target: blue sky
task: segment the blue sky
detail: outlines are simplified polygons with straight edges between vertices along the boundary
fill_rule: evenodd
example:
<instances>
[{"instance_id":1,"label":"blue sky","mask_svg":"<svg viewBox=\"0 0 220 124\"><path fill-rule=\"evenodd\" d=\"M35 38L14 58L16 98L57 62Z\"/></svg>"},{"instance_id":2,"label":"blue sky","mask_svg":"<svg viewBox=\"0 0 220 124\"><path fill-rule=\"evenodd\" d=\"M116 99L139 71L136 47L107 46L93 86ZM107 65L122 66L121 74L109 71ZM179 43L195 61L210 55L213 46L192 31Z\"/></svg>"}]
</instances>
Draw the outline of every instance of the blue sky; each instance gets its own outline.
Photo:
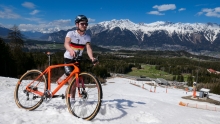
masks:
<instances>
[{"instance_id":1,"label":"blue sky","mask_svg":"<svg viewBox=\"0 0 220 124\"><path fill-rule=\"evenodd\" d=\"M89 23L98 23L104 21L109 21L113 19L128 19L135 23L151 23L157 21L164 21L188 23L205 23L209 22L216 23L220 24L220 0L81 0L83 1L77 0L26 0L28 1L20 0L0 0L0 25L7 27L15 24L22 27L23 26L33 28L39 25L53 25L74 26L74 19L76 15L81 14L86 15L89 19Z\"/></svg>"}]
</instances>

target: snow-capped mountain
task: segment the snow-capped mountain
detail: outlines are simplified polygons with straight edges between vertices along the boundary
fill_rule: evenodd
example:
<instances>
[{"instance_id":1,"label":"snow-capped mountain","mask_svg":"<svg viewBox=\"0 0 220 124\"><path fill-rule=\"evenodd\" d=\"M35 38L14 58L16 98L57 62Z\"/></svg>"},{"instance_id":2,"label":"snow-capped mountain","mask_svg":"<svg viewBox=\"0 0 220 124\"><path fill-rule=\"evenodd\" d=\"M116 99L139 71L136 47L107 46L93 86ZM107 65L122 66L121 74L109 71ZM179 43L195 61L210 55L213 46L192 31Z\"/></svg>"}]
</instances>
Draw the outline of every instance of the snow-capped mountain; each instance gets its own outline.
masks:
<instances>
[{"instance_id":1,"label":"snow-capped mountain","mask_svg":"<svg viewBox=\"0 0 220 124\"><path fill-rule=\"evenodd\" d=\"M220 41L220 25L213 23L176 23L159 21L152 23L147 24L143 23L136 24L127 19L128 20L113 20L109 21L101 22L88 28L88 32L90 32L92 37L93 42L98 45L113 45L128 46L137 45L141 47L154 46L173 45L177 45L184 46L188 48L205 49L219 49Z\"/></svg>"},{"instance_id":2,"label":"snow-capped mountain","mask_svg":"<svg viewBox=\"0 0 220 124\"><path fill-rule=\"evenodd\" d=\"M127 19L116 20L115 20L101 22L96 24L90 25L88 28L87 33L91 35L92 39L92 43L98 45L110 45L130 47L130 46L135 45L141 47L156 46L173 45L177 45L184 46L188 48L205 49L219 49L220 43L220 25L215 23L176 23L160 21L155 22L151 23L134 23ZM60 42L64 42L65 36L68 30L61 30L56 32L43 35L38 39L44 40ZM68 29L71 30L73 29Z\"/></svg>"},{"instance_id":3,"label":"snow-capped mountain","mask_svg":"<svg viewBox=\"0 0 220 124\"><path fill-rule=\"evenodd\" d=\"M10 30L1 25L0 26L0 36L4 38L6 38L8 34L10 31Z\"/></svg>"},{"instance_id":4,"label":"snow-capped mountain","mask_svg":"<svg viewBox=\"0 0 220 124\"><path fill-rule=\"evenodd\" d=\"M125 19L127 20L114 20L102 22L98 23L98 24L91 27L88 29L92 30L92 33L95 34L102 32L106 30L112 30L117 27L121 29L119 30L129 30L136 36L138 40L144 41L145 35L144 37L145 33L147 37L150 37L154 31L165 31L166 34L171 37L177 34L180 40L185 40L183 39L184 37L183 36L187 37L187 34L189 38L190 36L190 34L199 34L204 33L204 35L203 35L208 42L209 40L212 44L217 38L217 36L220 32L220 25L211 23L203 24L205 23L176 23L159 21L152 23L147 24L145 23L141 23L137 24L130 21L131 20ZM194 42L192 39L188 39L189 41ZM199 40L199 37L195 37L195 38Z\"/></svg>"}]
</instances>

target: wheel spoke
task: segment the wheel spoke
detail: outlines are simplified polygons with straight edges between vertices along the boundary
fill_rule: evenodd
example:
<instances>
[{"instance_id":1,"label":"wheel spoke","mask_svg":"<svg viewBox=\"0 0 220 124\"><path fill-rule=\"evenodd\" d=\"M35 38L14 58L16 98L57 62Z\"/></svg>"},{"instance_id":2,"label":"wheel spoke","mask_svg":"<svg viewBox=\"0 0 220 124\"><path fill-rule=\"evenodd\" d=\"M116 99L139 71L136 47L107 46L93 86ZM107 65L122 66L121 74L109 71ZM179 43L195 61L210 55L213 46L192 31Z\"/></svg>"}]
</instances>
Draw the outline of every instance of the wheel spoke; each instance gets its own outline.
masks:
<instances>
[{"instance_id":1,"label":"wheel spoke","mask_svg":"<svg viewBox=\"0 0 220 124\"><path fill-rule=\"evenodd\" d=\"M67 104L69 109L71 113L77 117L82 118L88 120L90 120L94 118L98 112L100 108L101 104L102 91L101 86L95 77L88 73L82 73L79 75L81 79L83 79L84 84L85 86L85 90L84 94L81 94L86 98L80 97L78 97L78 90L76 90L75 97L75 103L73 104L70 103L70 97L66 99L69 103ZM69 87L68 93L71 94L72 90L72 86L74 85L75 81L73 81ZM80 89L82 93L82 90L83 88Z\"/></svg>"},{"instance_id":2,"label":"wheel spoke","mask_svg":"<svg viewBox=\"0 0 220 124\"><path fill-rule=\"evenodd\" d=\"M43 76L39 78L36 81L36 79L40 74L41 76L41 72L37 70L33 70L26 72L19 80L19 82L16 87L15 90L15 95L14 93L16 104L20 107L29 110L33 110L37 108L43 101L43 98L41 97L37 97L37 95L26 90L27 85L32 84L29 87L33 88L33 90L36 90L40 92L44 92L44 90L46 86L46 78Z\"/></svg>"}]
</instances>

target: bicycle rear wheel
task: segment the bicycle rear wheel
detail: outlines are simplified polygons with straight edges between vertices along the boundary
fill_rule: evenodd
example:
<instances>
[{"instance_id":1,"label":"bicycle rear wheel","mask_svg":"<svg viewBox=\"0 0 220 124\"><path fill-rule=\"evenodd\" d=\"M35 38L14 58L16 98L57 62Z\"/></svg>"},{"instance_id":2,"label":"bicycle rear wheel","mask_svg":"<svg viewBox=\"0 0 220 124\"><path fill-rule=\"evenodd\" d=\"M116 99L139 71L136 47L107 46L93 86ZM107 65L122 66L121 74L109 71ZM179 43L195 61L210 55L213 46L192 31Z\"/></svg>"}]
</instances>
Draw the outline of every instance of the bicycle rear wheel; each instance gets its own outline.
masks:
<instances>
[{"instance_id":1,"label":"bicycle rear wheel","mask_svg":"<svg viewBox=\"0 0 220 124\"><path fill-rule=\"evenodd\" d=\"M23 74L22 76L19 80L16 86L14 93L14 98L16 103L19 108L24 108L22 109L30 110L30 111L35 109L41 105L43 101L44 97L33 93L26 90L27 85L29 85L32 81L32 83L29 87L34 90L39 92L44 93L45 89L46 87L47 89L47 84L45 76L43 75L37 79L36 79L40 74L41 76L42 72L38 70L30 70Z\"/></svg>"},{"instance_id":2,"label":"bicycle rear wheel","mask_svg":"<svg viewBox=\"0 0 220 124\"><path fill-rule=\"evenodd\" d=\"M96 116L99 111L101 106L102 96L102 89L101 85L97 79L92 74L83 72L85 73L79 73L79 78L80 84L83 80L84 84L84 89L81 85L80 88L80 92L78 91L78 87L74 86L76 85L76 78L73 79L67 90L67 94L66 101L69 112L75 116L86 120L91 120ZM71 101L71 98L72 94L75 98L75 101ZM75 92L75 96L74 94ZM80 94L82 95L79 95Z\"/></svg>"}]
</instances>

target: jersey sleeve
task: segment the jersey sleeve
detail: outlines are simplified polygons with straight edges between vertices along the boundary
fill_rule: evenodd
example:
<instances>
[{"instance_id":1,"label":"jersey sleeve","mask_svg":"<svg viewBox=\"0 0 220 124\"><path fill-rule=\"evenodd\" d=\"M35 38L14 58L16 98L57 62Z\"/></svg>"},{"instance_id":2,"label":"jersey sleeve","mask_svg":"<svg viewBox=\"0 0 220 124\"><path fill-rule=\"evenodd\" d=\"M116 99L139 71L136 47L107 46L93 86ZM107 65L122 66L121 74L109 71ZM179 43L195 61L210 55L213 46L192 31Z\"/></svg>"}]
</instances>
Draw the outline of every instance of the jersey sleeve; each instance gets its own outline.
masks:
<instances>
[{"instance_id":1,"label":"jersey sleeve","mask_svg":"<svg viewBox=\"0 0 220 124\"><path fill-rule=\"evenodd\" d=\"M86 43L86 44L89 43L90 45L91 41L91 38L88 34L88 39Z\"/></svg>"},{"instance_id":2,"label":"jersey sleeve","mask_svg":"<svg viewBox=\"0 0 220 124\"><path fill-rule=\"evenodd\" d=\"M71 32L69 31L66 35L66 37L71 37Z\"/></svg>"}]
</instances>

